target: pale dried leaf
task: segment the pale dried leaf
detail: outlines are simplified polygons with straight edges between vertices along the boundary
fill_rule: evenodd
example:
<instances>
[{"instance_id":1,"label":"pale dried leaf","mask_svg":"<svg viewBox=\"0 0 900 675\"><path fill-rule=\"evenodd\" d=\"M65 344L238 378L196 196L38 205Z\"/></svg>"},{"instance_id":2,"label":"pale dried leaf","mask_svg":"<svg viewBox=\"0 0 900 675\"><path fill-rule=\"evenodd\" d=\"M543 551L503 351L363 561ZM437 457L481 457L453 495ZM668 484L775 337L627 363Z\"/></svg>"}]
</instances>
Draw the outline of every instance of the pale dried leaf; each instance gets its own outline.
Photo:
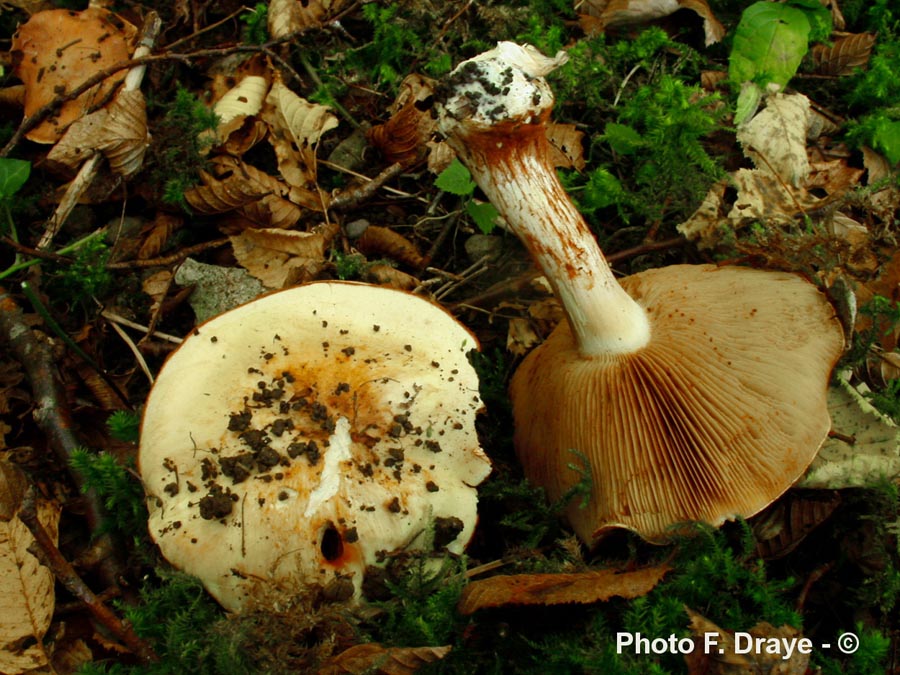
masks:
<instances>
[{"instance_id":1,"label":"pale dried leaf","mask_svg":"<svg viewBox=\"0 0 900 675\"><path fill-rule=\"evenodd\" d=\"M764 109L738 129L737 136L746 156L752 160L758 171L774 173L785 183L794 187L800 186L809 174L810 170L806 149L806 134L809 123L810 100L802 94L786 94L776 93L768 98Z\"/></svg>"},{"instance_id":2,"label":"pale dried leaf","mask_svg":"<svg viewBox=\"0 0 900 675\"><path fill-rule=\"evenodd\" d=\"M583 154L582 140L584 133L576 128L576 124L564 124L554 123L547 126L547 136L551 146L551 160L555 167L567 169L572 168L581 171L585 165Z\"/></svg>"},{"instance_id":3,"label":"pale dried leaf","mask_svg":"<svg viewBox=\"0 0 900 675\"><path fill-rule=\"evenodd\" d=\"M719 242L722 236L722 226L726 223L725 202L724 198L728 183L726 178L713 184L699 206L689 219L676 226L677 231L690 240L697 240L699 248L714 248Z\"/></svg>"},{"instance_id":4,"label":"pale dried leaf","mask_svg":"<svg viewBox=\"0 0 900 675\"><path fill-rule=\"evenodd\" d=\"M39 12L22 25L14 37L11 51L16 57L15 72L26 86L25 103L25 118L29 117L46 104L57 98L61 92L71 91L96 73L129 59L131 55L131 43L136 33L135 27L120 17L102 9L90 7L80 12L60 9ZM39 143L55 143L72 122L88 112L90 108L103 103L111 91L125 76L124 69L75 99L63 104L58 112L29 132L26 138Z\"/></svg>"},{"instance_id":5,"label":"pale dried leaf","mask_svg":"<svg viewBox=\"0 0 900 675\"><path fill-rule=\"evenodd\" d=\"M771 225L780 225L792 223L797 216L802 214L802 210L812 208L816 200L801 189L791 189L771 172L746 169L740 169L732 175L732 179L738 190L737 198L728 216L733 226L738 227L748 222L758 221Z\"/></svg>"},{"instance_id":6,"label":"pale dried leaf","mask_svg":"<svg viewBox=\"0 0 900 675\"><path fill-rule=\"evenodd\" d=\"M509 320L507 334L507 340L506 345L507 351L516 356L523 356L528 353L531 349L541 341L540 337L534 329L530 321L521 317L514 317Z\"/></svg>"},{"instance_id":7,"label":"pale dried leaf","mask_svg":"<svg viewBox=\"0 0 900 675\"><path fill-rule=\"evenodd\" d=\"M278 229L248 229L241 233L230 237L235 257L239 263L243 267L270 289L278 289L311 279L320 271L324 264L326 250L338 230L337 225L324 225L311 232L301 232Z\"/></svg>"},{"instance_id":8,"label":"pale dried leaf","mask_svg":"<svg viewBox=\"0 0 900 675\"><path fill-rule=\"evenodd\" d=\"M317 671L317 675L413 675L423 666L443 659L451 650L451 646L425 647L385 647L376 643L368 643L354 646L327 660Z\"/></svg>"},{"instance_id":9,"label":"pale dried leaf","mask_svg":"<svg viewBox=\"0 0 900 675\"><path fill-rule=\"evenodd\" d=\"M836 383L829 388L829 409L832 419L832 429L841 435L828 437L805 475L798 483L798 487L826 489L838 489L870 485L886 478L891 479L900 474L900 430L892 420L875 409L860 390L849 383L849 373L840 373Z\"/></svg>"},{"instance_id":10,"label":"pale dried leaf","mask_svg":"<svg viewBox=\"0 0 900 675\"><path fill-rule=\"evenodd\" d=\"M189 299L198 324L222 313L256 298L266 290L260 282L243 269L234 267L225 267L207 264L188 258L179 267L175 276L175 282L183 286L195 287Z\"/></svg>"},{"instance_id":11,"label":"pale dried leaf","mask_svg":"<svg viewBox=\"0 0 900 675\"><path fill-rule=\"evenodd\" d=\"M439 174L450 165L455 157L455 153L445 141L430 141L426 144L429 149L428 160L428 171L435 175Z\"/></svg>"},{"instance_id":12,"label":"pale dried leaf","mask_svg":"<svg viewBox=\"0 0 900 675\"><path fill-rule=\"evenodd\" d=\"M589 604L617 597L629 599L645 595L657 585L671 568L665 564L633 571L622 571L608 569L576 573L501 575L471 582L463 589L457 609L461 614L468 615L485 608L493 608L508 605L526 605Z\"/></svg>"},{"instance_id":13,"label":"pale dried leaf","mask_svg":"<svg viewBox=\"0 0 900 675\"><path fill-rule=\"evenodd\" d=\"M48 153L46 158L49 165L56 170L60 171L69 170L68 175L73 175L87 159L97 152L97 143L101 133L109 118L109 112L105 109L101 109L93 113L85 115L74 121Z\"/></svg>"},{"instance_id":14,"label":"pale dried leaf","mask_svg":"<svg viewBox=\"0 0 900 675\"><path fill-rule=\"evenodd\" d=\"M814 70L815 74L839 77L853 74L856 70L867 67L877 35L872 33L859 33L846 35L836 38L831 46L820 44L815 45L811 50Z\"/></svg>"},{"instance_id":15,"label":"pale dried leaf","mask_svg":"<svg viewBox=\"0 0 900 675\"><path fill-rule=\"evenodd\" d=\"M254 75L250 75L242 79L239 83L224 94L216 103L213 109L220 120L215 133L219 143L225 142L233 132L240 128L246 118L257 115L262 108L263 102L268 90L268 83L265 77Z\"/></svg>"},{"instance_id":16,"label":"pale dried leaf","mask_svg":"<svg viewBox=\"0 0 900 675\"><path fill-rule=\"evenodd\" d=\"M0 570L0 646L0 672L12 675L47 666L48 654L42 642L51 622L55 602L53 574L28 550L34 543L34 537L17 516L27 485L27 480L19 468L4 459L0 459ZM39 499L37 506L38 518L55 542L57 535L60 510L55 503Z\"/></svg>"},{"instance_id":17,"label":"pale dried leaf","mask_svg":"<svg viewBox=\"0 0 900 675\"><path fill-rule=\"evenodd\" d=\"M173 275L170 270L162 270L152 274L144 279L142 283L142 289L144 293L151 297L153 301L152 306L153 310L156 310L164 299L171 285Z\"/></svg>"},{"instance_id":18,"label":"pale dried leaf","mask_svg":"<svg viewBox=\"0 0 900 675\"><path fill-rule=\"evenodd\" d=\"M279 39L299 31L321 25L324 20L340 11L346 0L270 0L268 8L268 30L272 39Z\"/></svg>"},{"instance_id":19,"label":"pale dried leaf","mask_svg":"<svg viewBox=\"0 0 900 675\"><path fill-rule=\"evenodd\" d=\"M327 106L309 102L297 95L276 78L265 100L262 117L270 126L269 140L275 151L281 175L288 184L304 190L314 190L316 183L316 147L322 135L338 126L338 119Z\"/></svg>"},{"instance_id":20,"label":"pale dried leaf","mask_svg":"<svg viewBox=\"0 0 900 675\"><path fill-rule=\"evenodd\" d=\"M108 109L108 118L97 140L97 146L104 154L114 172L126 177L135 173L142 167L144 155L150 143L150 136L147 125L146 106L143 94L140 90L120 91Z\"/></svg>"},{"instance_id":21,"label":"pale dried leaf","mask_svg":"<svg viewBox=\"0 0 900 675\"><path fill-rule=\"evenodd\" d=\"M896 212L900 205L900 190L894 180L884 180L893 175L893 169L888 161L883 156L867 147L862 147L863 163L867 171L866 185L872 186L880 183L880 188L876 191L868 191L863 194L863 199L867 208L873 215L886 224L893 224Z\"/></svg>"}]
</instances>

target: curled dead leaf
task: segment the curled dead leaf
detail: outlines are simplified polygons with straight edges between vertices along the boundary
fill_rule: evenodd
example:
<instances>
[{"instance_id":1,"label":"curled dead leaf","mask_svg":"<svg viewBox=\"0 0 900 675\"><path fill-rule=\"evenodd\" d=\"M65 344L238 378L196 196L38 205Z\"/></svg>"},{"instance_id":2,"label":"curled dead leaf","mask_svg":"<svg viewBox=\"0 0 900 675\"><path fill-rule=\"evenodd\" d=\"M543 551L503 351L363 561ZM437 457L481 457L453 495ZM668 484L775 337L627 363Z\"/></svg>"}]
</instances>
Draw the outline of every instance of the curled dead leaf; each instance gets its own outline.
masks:
<instances>
[{"instance_id":1,"label":"curled dead leaf","mask_svg":"<svg viewBox=\"0 0 900 675\"><path fill-rule=\"evenodd\" d=\"M406 77L400 85L400 92L390 110L391 116L385 123L372 127L366 134L369 143L380 151L389 163L399 163L407 167L421 159L426 151L428 141L435 132L436 122L431 116L427 102L433 94L434 81L419 75L413 74Z\"/></svg>"},{"instance_id":2,"label":"curled dead leaf","mask_svg":"<svg viewBox=\"0 0 900 675\"><path fill-rule=\"evenodd\" d=\"M811 51L814 72L819 75L838 77L853 74L858 68L865 68L868 64L877 35L869 32L836 37L832 45L816 44Z\"/></svg>"},{"instance_id":3,"label":"curled dead leaf","mask_svg":"<svg viewBox=\"0 0 900 675\"><path fill-rule=\"evenodd\" d=\"M142 166L145 153L150 142L150 136L147 125L146 104L141 90L129 90L120 92L109 107L106 121L97 139L97 148L102 151L108 160L111 168L114 172L126 177L136 173Z\"/></svg>"},{"instance_id":4,"label":"curled dead leaf","mask_svg":"<svg viewBox=\"0 0 900 675\"><path fill-rule=\"evenodd\" d=\"M582 140L584 133L573 124L564 124L554 123L547 126L547 137L550 142L552 159L554 166L565 169L573 168L579 171L583 170L585 163L583 152Z\"/></svg>"},{"instance_id":5,"label":"curled dead leaf","mask_svg":"<svg viewBox=\"0 0 900 675\"><path fill-rule=\"evenodd\" d=\"M308 28L319 26L330 16L340 11L346 0L270 0L268 7L268 31L272 39L279 39Z\"/></svg>"},{"instance_id":6,"label":"curled dead leaf","mask_svg":"<svg viewBox=\"0 0 900 675\"><path fill-rule=\"evenodd\" d=\"M375 258L384 257L414 269L419 269L425 266L426 260L411 241L396 231L385 227L369 225L355 242L356 248L369 258Z\"/></svg>"},{"instance_id":7,"label":"curled dead leaf","mask_svg":"<svg viewBox=\"0 0 900 675\"><path fill-rule=\"evenodd\" d=\"M278 289L314 278L323 267L326 249L339 231L339 226L333 223L319 226L310 232L301 232L278 229L248 229L241 233L230 237L235 257L239 264L270 289Z\"/></svg>"},{"instance_id":8,"label":"curled dead leaf","mask_svg":"<svg viewBox=\"0 0 900 675\"><path fill-rule=\"evenodd\" d=\"M79 86L93 75L130 58L132 41L136 34L136 28L120 17L105 10L91 7L79 12L61 9L38 12L20 27L13 39L11 53L13 57L15 72L25 85L25 118L30 117L45 105ZM27 133L27 138L38 143L55 143L71 123L98 105L102 105L125 75L124 70L113 75L73 100L66 101L57 113Z\"/></svg>"},{"instance_id":9,"label":"curled dead leaf","mask_svg":"<svg viewBox=\"0 0 900 675\"><path fill-rule=\"evenodd\" d=\"M276 154L280 173L288 185L315 195L317 168L316 147L322 135L338 126L338 119L327 106L309 102L291 91L277 76L266 97L261 117L269 126L270 132L268 138ZM314 208L322 202L318 197L310 208Z\"/></svg>"},{"instance_id":10,"label":"curled dead leaf","mask_svg":"<svg viewBox=\"0 0 900 675\"><path fill-rule=\"evenodd\" d=\"M672 567L666 564L634 571L621 571L613 569L595 570L579 573L500 575L472 582L463 589L457 609L461 614L468 615L485 608L493 608L508 605L548 605L577 603L586 604L607 600L613 597L632 598L643 596L655 587Z\"/></svg>"},{"instance_id":11,"label":"curled dead leaf","mask_svg":"<svg viewBox=\"0 0 900 675\"><path fill-rule=\"evenodd\" d=\"M365 282L386 286L400 290L411 291L419 286L419 280L415 277L391 266L387 264L374 264L365 266L361 273L361 279Z\"/></svg>"},{"instance_id":12,"label":"curled dead leaf","mask_svg":"<svg viewBox=\"0 0 900 675\"><path fill-rule=\"evenodd\" d=\"M836 491L816 491L809 493L790 492L752 520L752 529L757 541L757 551L762 558L771 559L783 557L795 549L816 528L828 519L841 503L840 493Z\"/></svg>"}]
</instances>

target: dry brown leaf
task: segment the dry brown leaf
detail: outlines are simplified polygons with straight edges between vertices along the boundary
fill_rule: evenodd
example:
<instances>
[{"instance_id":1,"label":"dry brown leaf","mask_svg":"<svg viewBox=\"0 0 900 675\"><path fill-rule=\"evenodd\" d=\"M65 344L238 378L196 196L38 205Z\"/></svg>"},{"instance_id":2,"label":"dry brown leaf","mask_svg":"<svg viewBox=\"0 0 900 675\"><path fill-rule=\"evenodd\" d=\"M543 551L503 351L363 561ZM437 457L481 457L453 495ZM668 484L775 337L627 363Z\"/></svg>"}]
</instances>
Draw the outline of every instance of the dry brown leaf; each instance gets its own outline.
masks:
<instances>
[{"instance_id":1,"label":"dry brown leaf","mask_svg":"<svg viewBox=\"0 0 900 675\"><path fill-rule=\"evenodd\" d=\"M556 167L567 169L572 168L581 171L585 165L583 154L582 140L584 133L573 124L562 124L555 123L548 125L547 136L551 146L551 159Z\"/></svg>"},{"instance_id":2,"label":"dry brown leaf","mask_svg":"<svg viewBox=\"0 0 900 675\"><path fill-rule=\"evenodd\" d=\"M802 213L815 207L818 200L801 188L791 188L768 171L740 169L732 175L732 180L738 191L737 199L728 215L729 221L737 228L749 222L759 221L770 225L780 225L792 223Z\"/></svg>"},{"instance_id":3,"label":"dry brown leaf","mask_svg":"<svg viewBox=\"0 0 900 675\"><path fill-rule=\"evenodd\" d=\"M71 91L93 75L111 66L128 60L131 55L131 43L136 33L135 27L118 16L102 9L89 8L80 12L65 10L50 10L37 13L21 26L14 37L11 51L15 64L15 72L25 85L25 114L26 118L67 91ZM55 143L71 123L104 101L125 75L124 69L73 100L65 102L58 112L29 132L26 138L39 143Z\"/></svg>"},{"instance_id":4,"label":"dry brown leaf","mask_svg":"<svg viewBox=\"0 0 900 675\"><path fill-rule=\"evenodd\" d=\"M429 140L435 132L436 122L425 103L433 95L434 81L421 75L413 74L408 76L401 82L399 94L389 110L391 116L385 123L373 127L365 134L369 143L380 151L388 162L410 166L423 157Z\"/></svg>"},{"instance_id":5,"label":"dry brown leaf","mask_svg":"<svg viewBox=\"0 0 900 675\"><path fill-rule=\"evenodd\" d=\"M827 520L841 503L840 493L828 491L817 491L812 493L790 493L752 520L752 529L757 541L756 549L759 555L767 559L780 558L790 553L817 527Z\"/></svg>"},{"instance_id":6,"label":"dry brown leaf","mask_svg":"<svg viewBox=\"0 0 900 675\"><path fill-rule=\"evenodd\" d=\"M147 226L142 234L143 240L137 252L137 258L143 260L157 257L163 249L172 233L183 224L183 219L179 216L164 212L158 212L152 222Z\"/></svg>"},{"instance_id":7,"label":"dry brown leaf","mask_svg":"<svg viewBox=\"0 0 900 675\"><path fill-rule=\"evenodd\" d=\"M839 77L853 74L859 68L865 68L868 64L877 35L870 32L846 35L836 38L831 46L820 44L815 45L811 50L814 69L815 74Z\"/></svg>"},{"instance_id":8,"label":"dry brown leaf","mask_svg":"<svg viewBox=\"0 0 900 675\"><path fill-rule=\"evenodd\" d=\"M248 180L247 176L241 173L228 174L221 180L207 172L199 172L203 184L185 191L184 197L191 208L202 214L214 214L223 213L237 209L257 201L266 195L271 193L271 188L254 181Z\"/></svg>"},{"instance_id":9,"label":"dry brown leaf","mask_svg":"<svg viewBox=\"0 0 900 675\"><path fill-rule=\"evenodd\" d=\"M705 0L586 0L575 3L583 28L589 33L603 32L606 28L624 26L653 21L670 15L681 9L688 9L696 13L703 21L706 46L720 41L726 33L725 27L717 19Z\"/></svg>"},{"instance_id":10,"label":"dry brown leaf","mask_svg":"<svg viewBox=\"0 0 900 675\"><path fill-rule=\"evenodd\" d=\"M369 258L377 258L384 257L417 270L425 266L426 260L411 241L399 233L389 228L371 225L365 229L360 237L355 241L355 245L358 250Z\"/></svg>"},{"instance_id":11,"label":"dry brown leaf","mask_svg":"<svg viewBox=\"0 0 900 675\"><path fill-rule=\"evenodd\" d=\"M17 516L28 485L26 478L20 469L5 459L0 459L0 646L0 672L11 675L47 666L49 655L43 644L43 638L50 626L55 603L53 574L28 550L35 542L29 530ZM60 510L55 503L39 499L37 506L38 518L52 538L56 541Z\"/></svg>"},{"instance_id":12,"label":"dry brown leaf","mask_svg":"<svg viewBox=\"0 0 900 675\"><path fill-rule=\"evenodd\" d=\"M419 279L414 276L393 267L387 264L374 264L365 266L361 273L361 280L370 283L397 289L400 290L412 291L420 285Z\"/></svg>"},{"instance_id":13,"label":"dry brown leaf","mask_svg":"<svg viewBox=\"0 0 900 675\"><path fill-rule=\"evenodd\" d=\"M507 351L516 356L525 356L529 351L542 340L535 330L531 322L523 317L514 317L509 320L508 325L506 347Z\"/></svg>"},{"instance_id":14,"label":"dry brown leaf","mask_svg":"<svg viewBox=\"0 0 900 675\"><path fill-rule=\"evenodd\" d=\"M59 140L49 151L46 158L49 166L53 169L70 177L74 175L84 162L97 152L97 140L108 118L108 112L105 108L92 113L85 115L70 124Z\"/></svg>"},{"instance_id":15,"label":"dry brown leaf","mask_svg":"<svg viewBox=\"0 0 900 675\"><path fill-rule=\"evenodd\" d=\"M150 142L144 97L140 90L120 91L109 107L107 119L97 139L97 147L104 153L113 171L118 174L127 177L137 172L142 166L145 153Z\"/></svg>"},{"instance_id":16,"label":"dry brown leaf","mask_svg":"<svg viewBox=\"0 0 900 675\"><path fill-rule=\"evenodd\" d=\"M345 5L345 0L270 0L268 7L268 30L272 39L278 39L308 28L319 26L328 17L337 13Z\"/></svg>"},{"instance_id":17,"label":"dry brown leaf","mask_svg":"<svg viewBox=\"0 0 900 675\"><path fill-rule=\"evenodd\" d=\"M806 147L806 133L809 123L810 100L802 94L787 94L777 93L767 98L765 108L738 129L737 136L746 157L752 160L758 171L773 173L785 184L796 187L800 186L808 177L810 170Z\"/></svg>"},{"instance_id":18,"label":"dry brown leaf","mask_svg":"<svg viewBox=\"0 0 900 675\"><path fill-rule=\"evenodd\" d=\"M894 180L884 180L894 175L893 167L888 162L885 157L867 147L862 147L863 162L867 172L866 185L871 186L881 184L881 188L874 192L868 191L862 196L869 212L886 224L893 224L895 214L900 205L900 190Z\"/></svg>"},{"instance_id":19,"label":"dry brown leaf","mask_svg":"<svg viewBox=\"0 0 900 675\"><path fill-rule=\"evenodd\" d=\"M160 306L173 282L173 273L169 270L162 270L152 274L144 279L142 283L142 291L152 298L152 310L154 311Z\"/></svg>"},{"instance_id":20,"label":"dry brown leaf","mask_svg":"<svg viewBox=\"0 0 900 675\"><path fill-rule=\"evenodd\" d=\"M315 194L316 190L316 147L322 135L338 126L338 119L327 106L309 102L297 95L276 78L267 94L261 116L270 127L269 140L275 150L280 173L288 185Z\"/></svg>"},{"instance_id":21,"label":"dry brown leaf","mask_svg":"<svg viewBox=\"0 0 900 675\"><path fill-rule=\"evenodd\" d=\"M451 646L402 648L398 647L385 647L376 643L368 643L351 647L326 661L317 671L317 675L413 675L421 666L433 663L444 658L451 650Z\"/></svg>"},{"instance_id":22,"label":"dry brown leaf","mask_svg":"<svg viewBox=\"0 0 900 675\"><path fill-rule=\"evenodd\" d=\"M643 596L655 587L671 567L665 564L634 571L620 571L612 569L597 570L578 573L502 575L472 582L463 589L458 606L458 611L466 616L484 608L493 608L508 605L548 605L577 603L585 604L608 600L613 597L632 598Z\"/></svg>"},{"instance_id":23,"label":"dry brown leaf","mask_svg":"<svg viewBox=\"0 0 900 675\"><path fill-rule=\"evenodd\" d=\"M802 650L798 649L798 641L803 639L800 632L787 625L777 628L765 622L761 622L749 630L736 633L722 629L701 615L686 607L686 611L691 619L690 628L694 636L695 648L684 655L690 675L754 675L764 673L768 675L806 675L811 643ZM707 654L707 640L711 648ZM747 648L750 640L754 648Z\"/></svg>"},{"instance_id":24,"label":"dry brown leaf","mask_svg":"<svg viewBox=\"0 0 900 675\"><path fill-rule=\"evenodd\" d=\"M248 229L241 233L230 237L235 257L239 264L270 289L279 289L312 279L323 268L326 249L340 228L335 224L325 224L310 232L301 232L278 229Z\"/></svg>"}]
</instances>

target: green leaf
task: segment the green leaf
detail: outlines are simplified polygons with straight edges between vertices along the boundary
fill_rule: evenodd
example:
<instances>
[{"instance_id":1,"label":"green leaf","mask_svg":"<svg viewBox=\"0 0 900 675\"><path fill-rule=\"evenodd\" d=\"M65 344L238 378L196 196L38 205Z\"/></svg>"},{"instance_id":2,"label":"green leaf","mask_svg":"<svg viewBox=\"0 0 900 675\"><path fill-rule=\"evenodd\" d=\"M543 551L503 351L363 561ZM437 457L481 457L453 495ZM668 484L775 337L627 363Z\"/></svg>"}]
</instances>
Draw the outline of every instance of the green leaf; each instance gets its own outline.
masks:
<instances>
[{"instance_id":1,"label":"green leaf","mask_svg":"<svg viewBox=\"0 0 900 675\"><path fill-rule=\"evenodd\" d=\"M829 39L833 29L833 22L831 9L819 0L788 0L787 4L802 10L805 13L810 25L809 42L827 41Z\"/></svg>"},{"instance_id":2,"label":"green leaf","mask_svg":"<svg viewBox=\"0 0 900 675\"><path fill-rule=\"evenodd\" d=\"M476 186L468 169L456 158L436 177L435 186L439 189L458 196L469 196L473 194Z\"/></svg>"},{"instance_id":3,"label":"green leaf","mask_svg":"<svg viewBox=\"0 0 900 675\"><path fill-rule=\"evenodd\" d=\"M24 160L5 158L0 158L0 201L10 198L22 187L27 180L30 174L31 163Z\"/></svg>"},{"instance_id":4,"label":"green leaf","mask_svg":"<svg viewBox=\"0 0 900 675\"><path fill-rule=\"evenodd\" d=\"M755 82L764 88L772 82L783 88L794 75L808 49L810 23L805 12L794 7L772 2L756 2L745 10L735 32L729 68L729 78L736 86L748 81Z\"/></svg>"},{"instance_id":5,"label":"green leaf","mask_svg":"<svg viewBox=\"0 0 900 675\"><path fill-rule=\"evenodd\" d=\"M500 216L497 210L490 202L478 203L471 201L466 206L466 210L468 214L479 228L483 234L490 234L492 230L496 227L496 219Z\"/></svg>"},{"instance_id":6,"label":"green leaf","mask_svg":"<svg viewBox=\"0 0 900 675\"><path fill-rule=\"evenodd\" d=\"M873 147L885 155L891 165L896 165L900 160L900 121L893 121L885 119L879 119L876 124L872 140Z\"/></svg>"},{"instance_id":7,"label":"green leaf","mask_svg":"<svg viewBox=\"0 0 900 675\"><path fill-rule=\"evenodd\" d=\"M616 123L610 123L606 125L602 138L607 141L615 152L622 155L630 155L640 148L643 143L643 138L640 133L630 126Z\"/></svg>"}]
</instances>

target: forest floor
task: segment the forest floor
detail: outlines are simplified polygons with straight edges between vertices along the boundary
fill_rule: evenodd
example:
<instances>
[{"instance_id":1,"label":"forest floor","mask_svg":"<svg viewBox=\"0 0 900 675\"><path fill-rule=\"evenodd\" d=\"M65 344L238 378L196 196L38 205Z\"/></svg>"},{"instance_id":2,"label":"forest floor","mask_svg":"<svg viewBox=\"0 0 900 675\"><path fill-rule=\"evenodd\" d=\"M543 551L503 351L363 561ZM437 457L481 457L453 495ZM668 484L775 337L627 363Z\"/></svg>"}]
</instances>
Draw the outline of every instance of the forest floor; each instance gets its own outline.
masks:
<instances>
[{"instance_id":1,"label":"forest floor","mask_svg":"<svg viewBox=\"0 0 900 675\"><path fill-rule=\"evenodd\" d=\"M60 0L2 0L0 12L0 667L2 673L692 673L892 673L900 670L900 490L900 400L898 207L900 203L900 8L891 0L790 0L786 2L586 0L434 1L275 0L250 8L233 1L101 2L91 6ZM584 455L572 454L584 479L555 501L526 480L515 453L508 384L519 363L565 316L525 250L439 134L433 110L440 83L456 65L504 40L529 43L550 57L563 49L569 60L546 77L557 99L548 132L559 177L620 277L677 264L733 265L802 275L828 295L844 328L846 345L828 390L833 429L806 477L762 512L717 529L699 524L659 545L618 530L589 551L562 517L592 490ZM404 290L437 302L476 336L481 352L472 356L484 407L475 424L493 472L478 486L478 525L465 553L384 555L356 601L337 583L226 612L196 579L172 567L151 537L138 457L141 415L165 360L206 320L262 294L321 280L344 280ZM344 540L325 539L320 550L333 563ZM827 330L796 316L795 333Z\"/></svg>"}]
</instances>

